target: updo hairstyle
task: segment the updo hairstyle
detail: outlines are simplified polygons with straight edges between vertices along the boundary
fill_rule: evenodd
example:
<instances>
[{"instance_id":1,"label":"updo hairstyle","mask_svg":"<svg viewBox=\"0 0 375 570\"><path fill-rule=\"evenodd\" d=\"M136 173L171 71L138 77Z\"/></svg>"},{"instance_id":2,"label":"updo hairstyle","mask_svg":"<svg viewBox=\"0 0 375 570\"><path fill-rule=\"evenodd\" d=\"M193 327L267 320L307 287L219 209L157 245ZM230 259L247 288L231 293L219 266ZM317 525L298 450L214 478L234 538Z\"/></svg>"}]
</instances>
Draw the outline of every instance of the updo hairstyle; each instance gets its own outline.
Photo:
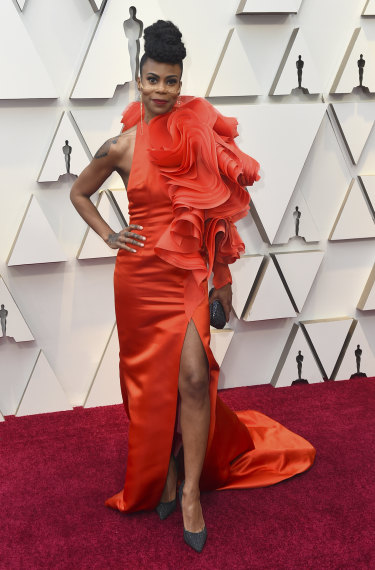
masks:
<instances>
[{"instance_id":1,"label":"updo hairstyle","mask_svg":"<svg viewBox=\"0 0 375 570\"><path fill-rule=\"evenodd\" d=\"M142 69L144 64L148 58L161 63L179 64L181 68L181 74L183 69L183 60L186 56L186 50L183 42L181 41L182 35L178 28L170 21L158 20L158 21L144 29L144 53L140 61L140 74L142 74Z\"/></svg>"}]
</instances>

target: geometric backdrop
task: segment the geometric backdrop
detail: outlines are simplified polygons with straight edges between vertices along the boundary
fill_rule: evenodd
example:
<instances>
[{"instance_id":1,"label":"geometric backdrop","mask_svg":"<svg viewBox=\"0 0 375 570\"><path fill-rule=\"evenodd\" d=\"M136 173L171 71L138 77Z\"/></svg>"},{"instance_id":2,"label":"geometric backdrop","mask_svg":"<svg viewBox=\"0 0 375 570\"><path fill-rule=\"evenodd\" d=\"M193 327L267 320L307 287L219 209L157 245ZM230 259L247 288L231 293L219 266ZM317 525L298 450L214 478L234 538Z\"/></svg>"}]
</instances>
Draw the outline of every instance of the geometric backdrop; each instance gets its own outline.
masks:
<instances>
[{"instance_id":1,"label":"geometric backdrop","mask_svg":"<svg viewBox=\"0 0 375 570\"><path fill-rule=\"evenodd\" d=\"M0 68L0 213L0 415L37 413L80 406L96 406L120 401L115 320L113 302L113 254L87 227L70 204L69 191L76 177L103 141L119 133L121 112L135 96L127 34L131 5L145 26L160 17L174 21L180 28L189 54L184 62L183 93L206 97L225 115L239 118L239 146L261 163L261 180L250 189L251 205L250 215L236 224L247 248L244 256L233 267L233 312L225 330L212 332L212 349L221 366L220 388L269 383L277 388L305 378L309 383L345 379L358 371L375 376L375 69L374 54L375 18L365 0L313 0L269 2L226 0L190 1L189 8L176 0L93 1L5 2L0 5L0 45L7 58ZM127 198L118 176L111 176L91 199L115 228L127 224Z\"/></svg>"}]
</instances>

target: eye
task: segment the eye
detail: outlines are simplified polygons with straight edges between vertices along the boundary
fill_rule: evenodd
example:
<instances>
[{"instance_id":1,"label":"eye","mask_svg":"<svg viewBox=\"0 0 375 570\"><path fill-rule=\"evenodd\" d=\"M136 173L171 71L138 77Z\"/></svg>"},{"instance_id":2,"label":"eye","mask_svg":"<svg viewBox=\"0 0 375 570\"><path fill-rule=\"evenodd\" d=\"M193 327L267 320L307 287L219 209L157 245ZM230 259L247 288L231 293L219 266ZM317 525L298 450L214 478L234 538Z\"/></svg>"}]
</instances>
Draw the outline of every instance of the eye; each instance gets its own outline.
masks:
<instances>
[{"instance_id":1,"label":"eye","mask_svg":"<svg viewBox=\"0 0 375 570\"><path fill-rule=\"evenodd\" d=\"M175 79L170 79L167 81L168 85L175 85L177 84L177 80Z\"/></svg>"},{"instance_id":2,"label":"eye","mask_svg":"<svg viewBox=\"0 0 375 570\"><path fill-rule=\"evenodd\" d=\"M152 77L148 77L147 79L149 83L154 84L156 83L156 78L151 76Z\"/></svg>"}]
</instances>

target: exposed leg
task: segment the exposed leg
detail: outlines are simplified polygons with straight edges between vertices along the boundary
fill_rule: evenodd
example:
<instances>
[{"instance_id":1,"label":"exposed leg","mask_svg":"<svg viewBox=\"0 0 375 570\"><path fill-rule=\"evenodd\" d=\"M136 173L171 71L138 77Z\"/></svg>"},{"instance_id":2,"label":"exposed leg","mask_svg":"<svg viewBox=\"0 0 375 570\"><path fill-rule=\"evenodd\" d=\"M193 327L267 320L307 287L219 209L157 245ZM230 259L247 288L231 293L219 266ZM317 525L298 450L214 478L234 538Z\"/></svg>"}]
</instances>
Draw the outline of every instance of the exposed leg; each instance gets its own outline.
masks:
<instances>
[{"instance_id":1,"label":"exposed leg","mask_svg":"<svg viewBox=\"0 0 375 570\"><path fill-rule=\"evenodd\" d=\"M204 522L200 501L199 481L205 456L210 420L210 407L209 390L208 363L206 354L193 320L191 320L188 325L181 355L179 379L179 391L181 398L181 414L180 418L184 453L185 481L183 492L182 510L185 529L194 533L203 530Z\"/></svg>"},{"instance_id":2,"label":"exposed leg","mask_svg":"<svg viewBox=\"0 0 375 570\"><path fill-rule=\"evenodd\" d=\"M175 462L172 457L170 459L168 473L165 485L160 501L163 502L169 502L173 500L176 496L177 472Z\"/></svg>"}]
</instances>

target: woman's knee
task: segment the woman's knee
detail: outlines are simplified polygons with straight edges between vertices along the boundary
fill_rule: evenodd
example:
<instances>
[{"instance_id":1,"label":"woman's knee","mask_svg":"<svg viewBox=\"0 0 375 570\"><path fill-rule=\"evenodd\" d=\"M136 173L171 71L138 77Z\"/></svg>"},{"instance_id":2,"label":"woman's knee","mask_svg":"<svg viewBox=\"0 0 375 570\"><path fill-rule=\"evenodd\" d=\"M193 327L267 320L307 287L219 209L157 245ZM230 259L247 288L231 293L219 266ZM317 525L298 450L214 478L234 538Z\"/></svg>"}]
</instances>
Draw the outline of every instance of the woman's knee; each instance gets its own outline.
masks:
<instances>
[{"instance_id":1,"label":"woman's knee","mask_svg":"<svg viewBox=\"0 0 375 570\"><path fill-rule=\"evenodd\" d=\"M180 375L179 388L180 393L182 400L184 397L199 401L205 399L208 393L208 386L209 384L207 371L199 370L190 370L186 371Z\"/></svg>"}]
</instances>

